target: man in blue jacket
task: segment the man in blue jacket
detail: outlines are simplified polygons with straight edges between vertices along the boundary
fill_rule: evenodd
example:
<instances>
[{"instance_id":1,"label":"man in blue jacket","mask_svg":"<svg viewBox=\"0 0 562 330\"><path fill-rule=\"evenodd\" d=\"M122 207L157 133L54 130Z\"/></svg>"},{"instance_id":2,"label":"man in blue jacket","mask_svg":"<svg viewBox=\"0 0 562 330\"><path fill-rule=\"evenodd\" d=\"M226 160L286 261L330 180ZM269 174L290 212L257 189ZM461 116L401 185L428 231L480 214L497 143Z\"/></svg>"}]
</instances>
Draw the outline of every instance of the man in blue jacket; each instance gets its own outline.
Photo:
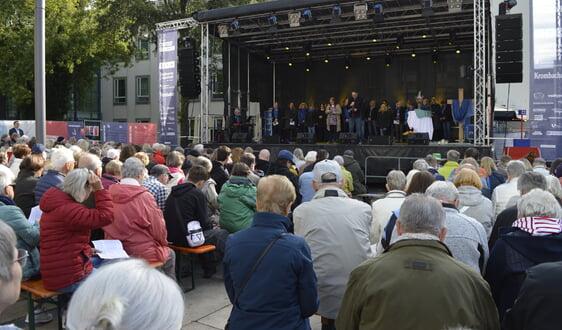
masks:
<instances>
[{"instance_id":1,"label":"man in blue jacket","mask_svg":"<svg viewBox=\"0 0 562 330\"><path fill-rule=\"evenodd\" d=\"M233 307L229 320L230 329L311 329L308 318L316 312L319 304L317 293L317 280L313 269L310 249L304 239L288 233L291 222L287 216L296 197L293 185L285 176L272 175L260 179L257 189L256 212L251 227L230 235L227 241L223 263L223 274L226 290ZM271 242L278 238L269 251L263 258L253 273L251 271L262 253ZM240 289L249 273L250 277L245 286Z\"/></svg>"}]
</instances>

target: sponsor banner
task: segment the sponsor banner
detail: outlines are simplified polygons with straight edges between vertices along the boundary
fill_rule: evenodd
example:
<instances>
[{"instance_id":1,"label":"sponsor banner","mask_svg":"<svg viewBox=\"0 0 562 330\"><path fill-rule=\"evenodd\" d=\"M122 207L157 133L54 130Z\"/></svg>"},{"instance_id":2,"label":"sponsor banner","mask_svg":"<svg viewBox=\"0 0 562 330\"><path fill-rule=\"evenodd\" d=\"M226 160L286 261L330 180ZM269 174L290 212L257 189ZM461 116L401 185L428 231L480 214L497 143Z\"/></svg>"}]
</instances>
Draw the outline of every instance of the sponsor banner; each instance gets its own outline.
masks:
<instances>
[{"instance_id":1,"label":"sponsor banner","mask_svg":"<svg viewBox=\"0 0 562 330\"><path fill-rule=\"evenodd\" d=\"M67 125L68 128L67 139L74 138L77 140L82 139L84 139L84 129L83 122L68 122Z\"/></svg>"},{"instance_id":2,"label":"sponsor banner","mask_svg":"<svg viewBox=\"0 0 562 330\"><path fill-rule=\"evenodd\" d=\"M177 42L178 34L177 30L159 30L158 35L159 85L159 101L160 123L160 142L166 145L173 147L178 145L178 139L177 88Z\"/></svg>"},{"instance_id":3,"label":"sponsor banner","mask_svg":"<svg viewBox=\"0 0 562 330\"><path fill-rule=\"evenodd\" d=\"M56 141L59 136L66 138L68 131L68 123L66 122L54 121L46 121L46 139L50 139Z\"/></svg>"},{"instance_id":4,"label":"sponsor banner","mask_svg":"<svg viewBox=\"0 0 562 330\"><path fill-rule=\"evenodd\" d=\"M102 125L103 128L102 133L102 140L105 142L110 141L124 143L128 143L128 131L127 133L128 124L121 122L103 122Z\"/></svg>"},{"instance_id":5,"label":"sponsor banner","mask_svg":"<svg viewBox=\"0 0 562 330\"><path fill-rule=\"evenodd\" d=\"M128 144L133 144L142 145L146 143L151 145L157 142L157 128L156 124L152 123L128 123Z\"/></svg>"}]
</instances>

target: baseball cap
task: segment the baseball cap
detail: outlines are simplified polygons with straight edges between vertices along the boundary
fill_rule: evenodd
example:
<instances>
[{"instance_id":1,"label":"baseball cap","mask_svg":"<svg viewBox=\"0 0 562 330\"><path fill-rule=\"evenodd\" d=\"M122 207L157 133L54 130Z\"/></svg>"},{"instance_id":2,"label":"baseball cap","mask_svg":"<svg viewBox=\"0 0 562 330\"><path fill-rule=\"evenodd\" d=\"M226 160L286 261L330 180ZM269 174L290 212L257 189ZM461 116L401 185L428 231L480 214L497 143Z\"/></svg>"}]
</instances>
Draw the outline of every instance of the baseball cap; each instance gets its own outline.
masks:
<instances>
[{"instance_id":1,"label":"baseball cap","mask_svg":"<svg viewBox=\"0 0 562 330\"><path fill-rule=\"evenodd\" d=\"M294 157L292 153L290 151L286 150L282 150L278 152L277 159L283 159L291 161L293 164L293 159Z\"/></svg>"},{"instance_id":2,"label":"baseball cap","mask_svg":"<svg viewBox=\"0 0 562 330\"><path fill-rule=\"evenodd\" d=\"M336 161L330 160L323 160L316 163L313 170L313 181L319 183L340 183L342 180L342 171L340 165ZM322 176L327 173L333 173L336 177L336 181L328 181L322 180Z\"/></svg>"},{"instance_id":3,"label":"baseball cap","mask_svg":"<svg viewBox=\"0 0 562 330\"><path fill-rule=\"evenodd\" d=\"M163 174L168 174L169 178L172 179L173 177L171 174L169 168L164 165L156 165L151 168L150 173L151 176L158 177Z\"/></svg>"},{"instance_id":4,"label":"baseball cap","mask_svg":"<svg viewBox=\"0 0 562 330\"><path fill-rule=\"evenodd\" d=\"M34 144L31 150L32 152L32 154L41 154L43 152L50 152L50 150L46 148L43 144Z\"/></svg>"},{"instance_id":5,"label":"baseball cap","mask_svg":"<svg viewBox=\"0 0 562 330\"><path fill-rule=\"evenodd\" d=\"M188 155L190 155L194 157L198 157L202 155L201 154L198 150L194 149L191 149L188 153Z\"/></svg>"}]
</instances>

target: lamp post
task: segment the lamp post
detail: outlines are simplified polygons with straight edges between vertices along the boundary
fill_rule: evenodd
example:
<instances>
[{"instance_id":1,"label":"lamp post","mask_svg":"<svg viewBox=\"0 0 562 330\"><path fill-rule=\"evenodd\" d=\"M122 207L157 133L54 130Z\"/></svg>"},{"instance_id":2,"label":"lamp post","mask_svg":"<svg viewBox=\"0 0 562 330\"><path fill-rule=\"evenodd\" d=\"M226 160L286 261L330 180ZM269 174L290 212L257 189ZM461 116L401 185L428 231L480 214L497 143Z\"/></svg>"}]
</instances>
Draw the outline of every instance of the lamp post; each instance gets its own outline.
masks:
<instances>
[{"instance_id":1,"label":"lamp post","mask_svg":"<svg viewBox=\"0 0 562 330\"><path fill-rule=\"evenodd\" d=\"M36 137L38 143L45 143L46 135L46 125L45 121L46 113L46 107L45 98L46 94L45 83L45 0L35 0L35 18L34 41L34 56L35 90L35 115Z\"/></svg>"}]
</instances>

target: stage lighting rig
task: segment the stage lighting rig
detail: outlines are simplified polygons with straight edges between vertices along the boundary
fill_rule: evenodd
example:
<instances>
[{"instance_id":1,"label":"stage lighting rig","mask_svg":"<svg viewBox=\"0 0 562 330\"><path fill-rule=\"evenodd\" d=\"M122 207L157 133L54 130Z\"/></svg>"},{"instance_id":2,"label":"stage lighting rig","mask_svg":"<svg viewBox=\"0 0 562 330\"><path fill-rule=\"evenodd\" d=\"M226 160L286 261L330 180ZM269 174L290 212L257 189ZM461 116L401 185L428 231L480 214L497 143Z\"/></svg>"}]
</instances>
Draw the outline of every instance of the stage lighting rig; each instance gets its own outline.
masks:
<instances>
[{"instance_id":1,"label":"stage lighting rig","mask_svg":"<svg viewBox=\"0 0 562 330\"><path fill-rule=\"evenodd\" d=\"M362 20L366 20L367 18L367 9L368 7L366 3L359 3L354 5L354 12L355 20L357 21Z\"/></svg>"},{"instance_id":2,"label":"stage lighting rig","mask_svg":"<svg viewBox=\"0 0 562 330\"><path fill-rule=\"evenodd\" d=\"M437 64L439 61L439 53L437 49L433 49L432 56L432 60L433 64Z\"/></svg>"},{"instance_id":3,"label":"stage lighting rig","mask_svg":"<svg viewBox=\"0 0 562 330\"><path fill-rule=\"evenodd\" d=\"M300 26L301 14L300 12L291 12L288 14L289 26L292 27L298 27Z\"/></svg>"},{"instance_id":4,"label":"stage lighting rig","mask_svg":"<svg viewBox=\"0 0 562 330\"><path fill-rule=\"evenodd\" d=\"M448 9L449 13L460 12L462 9L462 0L447 0L448 5Z\"/></svg>"},{"instance_id":5,"label":"stage lighting rig","mask_svg":"<svg viewBox=\"0 0 562 330\"><path fill-rule=\"evenodd\" d=\"M313 12L309 9L305 9L307 10L304 10L300 18L300 23L303 25L310 24L314 19L312 13Z\"/></svg>"},{"instance_id":6,"label":"stage lighting rig","mask_svg":"<svg viewBox=\"0 0 562 330\"><path fill-rule=\"evenodd\" d=\"M434 10L432 4L432 0L422 0L422 16L426 17L433 16L434 14Z\"/></svg>"},{"instance_id":7,"label":"stage lighting rig","mask_svg":"<svg viewBox=\"0 0 562 330\"><path fill-rule=\"evenodd\" d=\"M505 0L499 4L499 15L506 15L507 11L511 10L511 9L517 5L517 1L515 0Z\"/></svg>"},{"instance_id":8,"label":"stage lighting rig","mask_svg":"<svg viewBox=\"0 0 562 330\"><path fill-rule=\"evenodd\" d=\"M227 38L229 35L229 26L226 24L221 24L216 28L218 29L219 37L222 38Z\"/></svg>"},{"instance_id":9,"label":"stage lighting rig","mask_svg":"<svg viewBox=\"0 0 562 330\"><path fill-rule=\"evenodd\" d=\"M342 12L342 8L339 6L334 6L332 9L332 18L330 22L331 24L341 23L342 19L341 20Z\"/></svg>"},{"instance_id":10,"label":"stage lighting rig","mask_svg":"<svg viewBox=\"0 0 562 330\"><path fill-rule=\"evenodd\" d=\"M416 57L416 53L414 48L413 48L411 53L411 57L415 58Z\"/></svg>"},{"instance_id":11,"label":"stage lighting rig","mask_svg":"<svg viewBox=\"0 0 562 330\"><path fill-rule=\"evenodd\" d=\"M230 35L235 36L240 35L240 25L238 20L236 19L230 23Z\"/></svg>"},{"instance_id":12,"label":"stage lighting rig","mask_svg":"<svg viewBox=\"0 0 562 330\"><path fill-rule=\"evenodd\" d=\"M392 58L390 54L390 53L387 52L385 55L385 65L387 68L391 66Z\"/></svg>"},{"instance_id":13,"label":"stage lighting rig","mask_svg":"<svg viewBox=\"0 0 562 330\"><path fill-rule=\"evenodd\" d=\"M270 24L269 31L270 32L275 33L278 29L278 20L276 15L272 15L268 18L269 26Z\"/></svg>"},{"instance_id":14,"label":"stage lighting rig","mask_svg":"<svg viewBox=\"0 0 562 330\"><path fill-rule=\"evenodd\" d=\"M373 6L374 17L373 15L373 20L375 23L379 23L384 21L384 9L382 4L380 3L378 3Z\"/></svg>"},{"instance_id":15,"label":"stage lighting rig","mask_svg":"<svg viewBox=\"0 0 562 330\"><path fill-rule=\"evenodd\" d=\"M351 68L351 64L349 56L346 56L344 60L344 67L347 71L348 70Z\"/></svg>"},{"instance_id":16,"label":"stage lighting rig","mask_svg":"<svg viewBox=\"0 0 562 330\"><path fill-rule=\"evenodd\" d=\"M311 56L312 48L312 43L310 42L308 42L303 45L303 49L305 53L305 54L307 57Z\"/></svg>"}]
</instances>

